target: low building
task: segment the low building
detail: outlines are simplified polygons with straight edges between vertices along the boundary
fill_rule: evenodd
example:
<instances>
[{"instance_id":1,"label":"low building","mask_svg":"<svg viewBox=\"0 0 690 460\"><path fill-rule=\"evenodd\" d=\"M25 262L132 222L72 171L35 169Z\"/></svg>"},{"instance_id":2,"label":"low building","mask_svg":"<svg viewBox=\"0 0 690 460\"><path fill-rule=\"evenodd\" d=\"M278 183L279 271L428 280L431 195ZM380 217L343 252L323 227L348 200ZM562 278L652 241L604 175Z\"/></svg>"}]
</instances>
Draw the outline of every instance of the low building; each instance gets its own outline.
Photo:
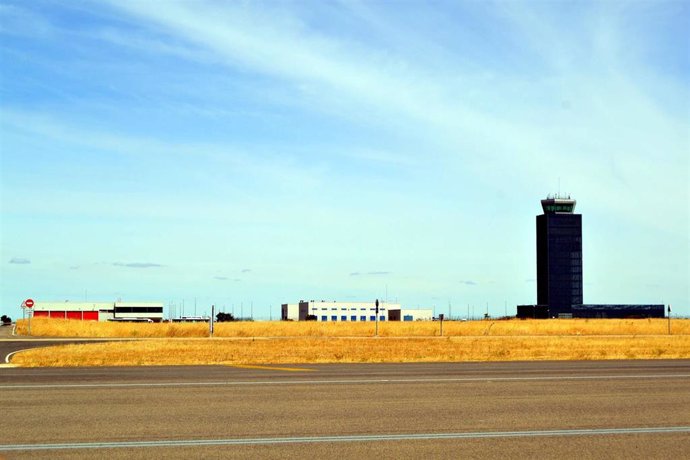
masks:
<instances>
[{"instance_id":1,"label":"low building","mask_svg":"<svg viewBox=\"0 0 690 460\"><path fill-rule=\"evenodd\" d=\"M113 320L126 321L130 320L135 321L148 320L159 323L163 318L163 304L154 302L104 302L36 301L31 309L33 317L37 317L90 321L108 321Z\"/></svg>"},{"instance_id":2,"label":"low building","mask_svg":"<svg viewBox=\"0 0 690 460\"><path fill-rule=\"evenodd\" d=\"M574 305L572 308L573 317L582 318L665 318L665 306L662 304L586 304L584 305Z\"/></svg>"},{"instance_id":3,"label":"low building","mask_svg":"<svg viewBox=\"0 0 690 460\"><path fill-rule=\"evenodd\" d=\"M374 302L356 302L318 301L310 300L292 304L281 304L281 320L304 321L310 318L320 322L334 321L339 322L373 322L377 320L376 306ZM394 303L379 302L378 321L402 321L431 320L433 316L432 310L402 309L400 304Z\"/></svg>"},{"instance_id":4,"label":"low building","mask_svg":"<svg viewBox=\"0 0 690 460\"><path fill-rule=\"evenodd\" d=\"M114 307L114 314L113 319L126 320L135 319L149 319L155 322L159 322L163 320L163 304L155 302L115 302Z\"/></svg>"},{"instance_id":5,"label":"low building","mask_svg":"<svg viewBox=\"0 0 690 460\"><path fill-rule=\"evenodd\" d=\"M36 301L31 309L34 318L51 318L90 321L104 321L113 317L114 303L96 302L74 302L64 301L60 302L40 301Z\"/></svg>"},{"instance_id":6,"label":"low building","mask_svg":"<svg viewBox=\"0 0 690 460\"><path fill-rule=\"evenodd\" d=\"M305 321L308 314L308 306L305 302L301 311L300 308L301 303L296 303L292 304L281 304L281 320L286 321Z\"/></svg>"},{"instance_id":7,"label":"low building","mask_svg":"<svg viewBox=\"0 0 690 460\"><path fill-rule=\"evenodd\" d=\"M551 318L630 318L665 318L665 306L661 304L584 304L582 305L572 305L571 312L566 314L561 313L557 316L551 315L548 305L517 305L517 318L526 318L542 319Z\"/></svg>"},{"instance_id":8,"label":"low building","mask_svg":"<svg viewBox=\"0 0 690 460\"><path fill-rule=\"evenodd\" d=\"M433 309L402 309L393 309L389 310L389 321L429 321L433 320Z\"/></svg>"}]
</instances>

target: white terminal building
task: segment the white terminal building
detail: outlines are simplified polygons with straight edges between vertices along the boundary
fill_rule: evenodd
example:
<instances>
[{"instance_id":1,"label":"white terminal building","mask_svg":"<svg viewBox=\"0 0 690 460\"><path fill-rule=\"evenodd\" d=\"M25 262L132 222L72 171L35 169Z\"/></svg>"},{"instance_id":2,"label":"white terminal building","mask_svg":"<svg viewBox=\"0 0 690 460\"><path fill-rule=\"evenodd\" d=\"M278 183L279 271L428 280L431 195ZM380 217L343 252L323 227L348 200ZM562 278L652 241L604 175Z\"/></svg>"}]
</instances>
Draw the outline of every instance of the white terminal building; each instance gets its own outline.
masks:
<instances>
[{"instance_id":1,"label":"white terminal building","mask_svg":"<svg viewBox=\"0 0 690 460\"><path fill-rule=\"evenodd\" d=\"M353 322L373 322L377 320L375 302L354 302L320 301L310 300L292 304L281 304L281 320L306 321L308 316L314 316L316 321L322 322L331 321L342 322L346 321ZM379 302L378 321L404 321L433 320L433 309L403 309L400 304L395 303Z\"/></svg>"},{"instance_id":2,"label":"white terminal building","mask_svg":"<svg viewBox=\"0 0 690 460\"><path fill-rule=\"evenodd\" d=\"M36 301L31 309L22 304L22 308L33 311L32 315L36 318L40 317L51 318L90 321L145 321L160 322L163 318L163 304L156 302L81 302L59 301Z\"/></svg>"}]
</instances>

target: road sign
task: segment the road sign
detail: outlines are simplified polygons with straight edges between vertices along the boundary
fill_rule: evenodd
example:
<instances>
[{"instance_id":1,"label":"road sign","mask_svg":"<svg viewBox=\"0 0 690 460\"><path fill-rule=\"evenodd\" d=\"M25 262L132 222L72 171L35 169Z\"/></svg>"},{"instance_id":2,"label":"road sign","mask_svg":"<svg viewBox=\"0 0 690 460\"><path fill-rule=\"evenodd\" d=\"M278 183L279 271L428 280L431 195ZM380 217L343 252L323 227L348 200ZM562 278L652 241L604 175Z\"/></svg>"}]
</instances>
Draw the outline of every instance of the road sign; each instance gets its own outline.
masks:
<instances>
[{"instance_id":1,"label":"road sign","mask_svg":"<svg viewBox=\"0 0 690 460\"><path fill-rule=\"evenodd\" d=\"M27 299L26 301L25 299L24 305L28 308L32 308L34 305L34 301L31 299Z\"/></svg>"}]
</instances>

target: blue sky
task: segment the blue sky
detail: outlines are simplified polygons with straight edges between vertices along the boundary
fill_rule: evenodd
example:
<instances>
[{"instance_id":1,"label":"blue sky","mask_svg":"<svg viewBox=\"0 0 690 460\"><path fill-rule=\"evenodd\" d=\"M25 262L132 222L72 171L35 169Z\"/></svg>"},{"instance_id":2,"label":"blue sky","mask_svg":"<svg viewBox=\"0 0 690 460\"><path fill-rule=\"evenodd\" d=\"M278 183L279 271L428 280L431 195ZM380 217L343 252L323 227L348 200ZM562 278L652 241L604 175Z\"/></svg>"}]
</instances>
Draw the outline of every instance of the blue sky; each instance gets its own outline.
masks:
<instances>
[{"instance_id":1,"label":"blue sky","mask_svg":"<svg viewBox=\"0 0 690 460\"><path fill-rule=\"evenodd\" d=\"M535 215L541 212L538 200L561 189L578 200L577 211L583 214L584 300L588 303L671 303L676 313L690 315L689 288L690 63L689 2L306 2L118 2L0 2L1 312L17 317L21 300L154 300L207 309L212 303L227 311L253 305L255 317L277 317L280 303L308 299L363 300L386 297L407 306L436 307L436 311L465 316L468 308L500 315L518 304L535 302Z\"/></svg>"}]
</instances>

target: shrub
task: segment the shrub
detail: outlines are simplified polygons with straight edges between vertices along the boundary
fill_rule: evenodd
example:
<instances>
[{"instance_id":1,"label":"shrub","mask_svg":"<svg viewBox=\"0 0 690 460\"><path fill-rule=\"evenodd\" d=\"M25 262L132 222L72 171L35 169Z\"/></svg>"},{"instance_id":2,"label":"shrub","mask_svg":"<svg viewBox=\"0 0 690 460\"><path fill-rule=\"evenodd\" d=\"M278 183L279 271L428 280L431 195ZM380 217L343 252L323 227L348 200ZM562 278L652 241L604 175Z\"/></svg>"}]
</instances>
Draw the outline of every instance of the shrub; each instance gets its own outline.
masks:
<instances>
[{"instance_id":1,"label":"shrub","mask_svg":"<svg viewBox=\"0 0 690 460\"><path fill-rule=\"evenodd\" d=\"M216 316L216 321L219 322L231 322L236 321L236 320L233 314L229 313L219 312Z\"/></svg>"}]
</instances>

